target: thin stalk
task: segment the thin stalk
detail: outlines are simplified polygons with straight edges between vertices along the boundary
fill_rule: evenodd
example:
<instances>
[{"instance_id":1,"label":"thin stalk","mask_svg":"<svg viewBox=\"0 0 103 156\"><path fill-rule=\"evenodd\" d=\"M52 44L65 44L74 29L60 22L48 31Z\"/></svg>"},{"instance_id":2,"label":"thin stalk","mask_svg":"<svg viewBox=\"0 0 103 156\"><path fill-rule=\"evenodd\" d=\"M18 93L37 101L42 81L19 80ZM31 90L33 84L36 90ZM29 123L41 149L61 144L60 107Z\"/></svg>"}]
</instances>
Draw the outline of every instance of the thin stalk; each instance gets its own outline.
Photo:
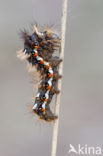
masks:
<instances>
[{"instance_id":1,"label":"thin stalk","mask_svg":"<svg viewBox=\"0 0 103 156\"><path fill-rule=\"evenodd\" d=\"M62 14L61 27L61 42L60 55L60 59L63 59L64 57L65 40L66 25L67 13L67 1L69 0L63 0ZM58 131L59 119L58 117L57 121L56 119L53 126L53 130L52 143L52 147L51 156L56 156L57 146ZM56 96L55 108L55 112L58 116L59 117L60 100L61 98L61 92ZM63 73L63 62L61 62L61 64L59 66L59 74L62 75ZM58 89L61 91L62 83L62 79L59 79L58 82Z\"/></svg>"}]
</instances>

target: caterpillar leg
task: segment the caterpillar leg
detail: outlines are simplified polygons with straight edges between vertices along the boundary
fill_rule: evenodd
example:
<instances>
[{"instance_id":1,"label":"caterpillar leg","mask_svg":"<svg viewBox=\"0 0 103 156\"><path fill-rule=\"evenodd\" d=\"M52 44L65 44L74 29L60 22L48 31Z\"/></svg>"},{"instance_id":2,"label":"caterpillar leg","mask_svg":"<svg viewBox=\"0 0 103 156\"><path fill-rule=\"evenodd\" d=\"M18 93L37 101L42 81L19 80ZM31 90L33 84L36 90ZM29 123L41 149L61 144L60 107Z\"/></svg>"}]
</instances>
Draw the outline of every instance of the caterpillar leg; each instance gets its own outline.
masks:
<instances>
[{"instance_id":1,"label":"caterpillar leg","mask_svg":"<svg viewBox=\"0 0 103 156\"><path fill-rule=\"evenodd\" d=\"M56 67L64 60L57 58L59 57L56 57L50 60L51 67L52 65L52 67Z\"/></svg>"},{"instance_id":2,"label":"caterpillar leg","mask_svg":"<svg viewBox=\"0 0 103 156\"><path fill-rule=\"evenodd\" d=\"M60 75L57 73L55 73L54 76L54 80L58 80L58 79L62 78L62 75Z\"/></svg>"},{"instance_id":3,"label":"caterpillar leg","mask_svg":"<svg viewBox=\"0 0 103 156\"><path fill-rule=\"evenodd\" d=\"M57 94L61 93L59 92L61 91L56 88L58 87L52 87L50 92L51 92L52 95Z\"/></svg>"},{"instance_id":4,"label":"caterpillar leg","mask_svg":"<svg viewBox=\"0 0 103 156\"><path fill-rule=\"evenodd\" d=\"M50 107L48 104L45 111L40 117L40 119L43 119L49 122L57 119L58 118L56 114L55 116L55 114L51 112Z\"/></svg>"},{"instance_id":5,"label":"caterpillar leg","mask_svg":"<svg viewBox=\"0 0 103 156\"><path fill-rule=\"evenodd\" d=\"M60 93L60 90L55 90L55 93L58 94Z\"/></svg>"}]
</instances>

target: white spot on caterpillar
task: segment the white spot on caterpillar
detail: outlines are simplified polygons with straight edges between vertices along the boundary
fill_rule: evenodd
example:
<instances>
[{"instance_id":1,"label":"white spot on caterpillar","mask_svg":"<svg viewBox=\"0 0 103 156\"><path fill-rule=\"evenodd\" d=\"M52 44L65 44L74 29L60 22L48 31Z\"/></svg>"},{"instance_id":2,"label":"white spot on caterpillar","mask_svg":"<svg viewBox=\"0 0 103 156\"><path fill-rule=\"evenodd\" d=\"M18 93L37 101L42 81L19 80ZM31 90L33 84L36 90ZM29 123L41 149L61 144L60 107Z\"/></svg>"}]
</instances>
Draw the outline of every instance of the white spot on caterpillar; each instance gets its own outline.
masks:
<instances>
[{"instance_id":1,"label":"white spot on caterpillar","mask_svg":"<svg viewBox=\"0 0 103 156\"><path fill-rule=\"evenodd\" d=\"M50 65L49 64L48 62L44 62L45 67L46 65Z\"/></svg>"},{"instance_id":2,"label":"white spot on caterpillar","mask_svg":"<svg viewBox=\"0 0 103 156\"><path fill-rule=\"evenodd\" d=\"M38 61L39 59L39 61L43 60L41 57L37 56L38 57L36 57Z\"/></svg>"},{"instance_id":3,"label":"white spot on caterpillar","mask_svg":"<svg viewBox=\"0 0 103 156\"><path fill-rule=\"evenodd\" d=\"M53 71L51 67L48 71L50 71L48 72L53 74Z\"/></svg>"},{"instance_id":4,"label":"white spot on caterpillar","mask_svg":"<svg viewBox=\"0 0 103 156\"><path fill-rule=\"evenodd\" d=\"M49 85L52 86L52 77L48 82Z\"/></svg>"},{"instance_id":5,"label":"white spot on caterpillar","mask_svg":"<svg viewBox=\"0 0 103 156\"><path fill-rule=\"evenodd\" d=\"M28 50L24 49L23 53L27 53L25 52Z\"/></svg>"},{"instance_id":6,"label":"white spot on caterpillar","mask_svg":"<svg viewBox=\"0 0 103 156\"><path fill-rule=\"evenodd\" d=\"M32 50L36 53L37 53L37 50L35 49Z\"/></svg>"},{"instance_id":7,"label":"white spot on caterpillar","mask_svg":"<svg viewBox=\"0 0 103 156\"><path fill-rule=\"evenodd\" d=\"M32 108L34 111L37 107L37 104L36 102Z\"/></svg>"},{"instance_id":8,"label":"white spot on caterpillar","mask_svg":"<svg viewBox=\"0 0 103 156\"><path fill-rule=\"evenodd\" d=\"M46 109L45 108L46 102L44 101L43 105L42 103L42 108Z\"/></svg>"},{"instance_id":9,"label":"white spot on caterpillar","mask_svg":"<svg viewBox=\"0 0 103 156\"><path fill-rule=\"evenodd\" d=\"M46 99L50 98L49 97L49 89L45 94Z\"/></svg>"},{"instance_id":10,"label":"white spot on caterpillar","mask_svg":"<svg viewBox=\"0 0 103 156\"><path fill-rule=\"evenodd\" d=\"M39 93L35 96L38 97L40 96L40 93Z\"/></svg>"}]
</instances>

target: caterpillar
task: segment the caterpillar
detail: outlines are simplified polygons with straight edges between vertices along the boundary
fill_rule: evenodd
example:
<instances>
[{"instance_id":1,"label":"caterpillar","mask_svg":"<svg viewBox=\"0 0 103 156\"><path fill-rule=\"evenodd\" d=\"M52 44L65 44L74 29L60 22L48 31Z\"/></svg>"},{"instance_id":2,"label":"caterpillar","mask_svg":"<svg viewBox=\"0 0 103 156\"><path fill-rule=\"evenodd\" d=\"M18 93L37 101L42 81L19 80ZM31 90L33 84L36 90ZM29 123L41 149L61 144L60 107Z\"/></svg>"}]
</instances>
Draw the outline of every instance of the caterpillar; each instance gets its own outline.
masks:
<instances>
[{"instance_id":1,"label":"caterpillar","mask_svg":"<svg viewBox=\"0 0 103 156\"><path fill-rule=\"evenodd\" d=\"M53 56L53 53L59 49L61 42L61 40L57 34L53 32L50 28L46 27L44 31L40 31L40 27L39 29L38 25L32 25L32 28L33 32L31 35L25 30L21 32L21 35L24 41L24 49L19 52L18 53L18 57L26 59L33 68L34 65L39 73L40 71L40 80L38 88L38 92L35 98L35 100L34 104L32 108L32 111L39 116L39 118L44 120L47 121L52 121L58 118L50 109L50 104L54 95L59 93L60 92L58 89L57 83L58 79L62 77L58 72L58 67L62 59L58 59L60 58L57 56Z\"/></svg>"}]
</instances>

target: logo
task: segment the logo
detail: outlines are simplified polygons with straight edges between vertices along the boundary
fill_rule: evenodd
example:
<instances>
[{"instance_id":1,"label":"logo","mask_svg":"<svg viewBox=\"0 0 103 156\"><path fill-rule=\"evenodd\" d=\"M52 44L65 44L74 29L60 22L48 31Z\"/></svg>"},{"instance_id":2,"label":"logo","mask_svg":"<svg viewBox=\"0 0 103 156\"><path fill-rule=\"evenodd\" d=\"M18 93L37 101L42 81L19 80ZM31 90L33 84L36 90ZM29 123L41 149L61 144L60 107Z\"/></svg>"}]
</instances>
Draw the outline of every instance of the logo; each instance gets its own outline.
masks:
<instances>
[{"instance_id":1,"label":"logo","mask_svg":"<svg viewBox=\"0 0 103 156\"><path fill-rule=\"evenodd\" d=\"M86 143L84 146L80 145L79 143L75 149L74 145L70 144L69 147L68 154L82 155L101 155L102 153L102 148L99 146L95 147L97 146L93 147L95 146L88 146Z\"/></svg>"}]
</instances>

